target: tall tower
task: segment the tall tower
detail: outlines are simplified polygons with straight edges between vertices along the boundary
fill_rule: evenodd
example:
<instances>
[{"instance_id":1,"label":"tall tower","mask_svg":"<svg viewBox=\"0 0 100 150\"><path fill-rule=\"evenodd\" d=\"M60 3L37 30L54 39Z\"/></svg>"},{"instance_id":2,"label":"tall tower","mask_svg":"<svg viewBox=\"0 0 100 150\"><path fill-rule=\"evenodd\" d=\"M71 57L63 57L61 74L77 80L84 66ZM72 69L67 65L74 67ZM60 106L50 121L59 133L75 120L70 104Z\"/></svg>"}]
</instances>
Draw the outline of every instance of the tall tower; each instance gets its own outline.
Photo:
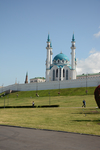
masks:
<instances>
[{"instance_id":1,"label":"tall tower","mask_svg":"<svg viewBox=\"0 0 100 150\"><path fill-rule=\"evenodd\" d=\"M71 79L76 79L76 64L75 51L76 48L75 45L74 32L72 38L71 44L72 42L71 51L72 49L71 54L71 66L72 74Z\"/></svg>"},{"instance_id":2,"label":"tall tower","mask_svg":"<svg viewBox=\"0 0 100 150\"><path fill-rule=\"evenodd\" d=\"M47 48L47 53L46 66L46 82L47 82L51 79L49 78L50 76L50 66L52 63L52 47L49 35L48 33L47 45L46 50Z\"/></svg>"},{"instance_id":3,"label":"tall tower","mask_svg":"<svg viewBox=\"0 0 100 150\"><path fill-rule=\"evenodd\" d=\"M26 73L25 84L28 83L28 72Z\"/></svg>"},{"instance_id":4,"label":"tall tower","mask_svg":"<svg viewBox=\"0 0 100 150\"><path fill-rule=\"evenodd\" d=\"M50 66L52 63L52 54L53 56L52 49L52 45L50 41L50 49L51 47L50 52Z\"/></svg>"}]
</instances>

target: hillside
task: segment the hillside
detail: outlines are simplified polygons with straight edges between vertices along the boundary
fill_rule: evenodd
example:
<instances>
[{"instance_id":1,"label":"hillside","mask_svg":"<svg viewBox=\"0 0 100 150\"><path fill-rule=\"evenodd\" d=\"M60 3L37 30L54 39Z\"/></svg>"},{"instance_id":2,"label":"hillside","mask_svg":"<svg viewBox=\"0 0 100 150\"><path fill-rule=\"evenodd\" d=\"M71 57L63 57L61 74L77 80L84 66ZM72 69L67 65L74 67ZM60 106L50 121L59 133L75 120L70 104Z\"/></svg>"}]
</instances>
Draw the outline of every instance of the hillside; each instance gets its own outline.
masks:
<instances>
[{"instance_id":1,"label":"hillside","mask_svg":"<svg viewBox=\"0 0 100 150\"><path fill-rule=\"evenodd\" d=\"M48 90L34 91L22 91L16 92L6 95L4 96L7 97L9 95L9 98L15 98L17 95L17 93L19 97L20 95L20 99L22 97L36 97L36 93L41 97L57 96L59 95L62 96L77 96L86 95L86 87L81 87L83 88L72 88L62 89ZM94 93L94 91L96 87L88 87L87 90L87 95L93 95ZM0 96L2 95L1 93Z\"/></svg>"}]
</instances>

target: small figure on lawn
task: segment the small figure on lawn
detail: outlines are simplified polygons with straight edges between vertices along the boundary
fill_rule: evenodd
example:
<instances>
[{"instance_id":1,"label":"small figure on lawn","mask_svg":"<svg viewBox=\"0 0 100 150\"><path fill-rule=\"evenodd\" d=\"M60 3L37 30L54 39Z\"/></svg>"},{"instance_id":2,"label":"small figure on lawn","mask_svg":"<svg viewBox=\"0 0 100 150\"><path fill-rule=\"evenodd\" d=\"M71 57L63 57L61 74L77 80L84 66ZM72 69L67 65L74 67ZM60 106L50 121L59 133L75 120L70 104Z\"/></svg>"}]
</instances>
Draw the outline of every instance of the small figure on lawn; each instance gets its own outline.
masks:
<instances>
[{"instance_id":1,"label":"small figure on lawn","mask_svg":"<svg viewBox=\"0 0 100 150\"><path fill-rule=\"evenodd\" d=\"M34 108L34 102L33 100L32 105Z\"/></svg>"},{"instance_id":2,"label":"small figure on lawn","mask_svg":"<svg viewBox=\"0 0 100 150\"><path fill-rule=\"evenodd\" d=\"M86 102L87 101L83 100L83 104L82 107L86 107Z\"/></svg>"}]
</instances>

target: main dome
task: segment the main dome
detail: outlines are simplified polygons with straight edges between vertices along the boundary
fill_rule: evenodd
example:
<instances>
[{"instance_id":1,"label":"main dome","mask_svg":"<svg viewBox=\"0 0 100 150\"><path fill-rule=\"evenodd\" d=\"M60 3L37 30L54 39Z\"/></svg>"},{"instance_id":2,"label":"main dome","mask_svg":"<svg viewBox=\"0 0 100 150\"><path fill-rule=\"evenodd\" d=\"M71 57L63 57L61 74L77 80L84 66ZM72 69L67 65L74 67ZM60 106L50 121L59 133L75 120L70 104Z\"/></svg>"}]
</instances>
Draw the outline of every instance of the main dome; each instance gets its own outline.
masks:
<instances>
[{"instance_id":1,"label":"main dome","mask_svg":"<svg viewBox=\"0 0 100 150\"><path fill-rule=\"evenodd\" d=\"M60 60L64 60L67 61L65 60L69 61L68 57L64 54L63 53L59 53L61 54L56 55L53 60L53 61L56 60L57 62L58 58Z\"/></svg>"}]
</instances>

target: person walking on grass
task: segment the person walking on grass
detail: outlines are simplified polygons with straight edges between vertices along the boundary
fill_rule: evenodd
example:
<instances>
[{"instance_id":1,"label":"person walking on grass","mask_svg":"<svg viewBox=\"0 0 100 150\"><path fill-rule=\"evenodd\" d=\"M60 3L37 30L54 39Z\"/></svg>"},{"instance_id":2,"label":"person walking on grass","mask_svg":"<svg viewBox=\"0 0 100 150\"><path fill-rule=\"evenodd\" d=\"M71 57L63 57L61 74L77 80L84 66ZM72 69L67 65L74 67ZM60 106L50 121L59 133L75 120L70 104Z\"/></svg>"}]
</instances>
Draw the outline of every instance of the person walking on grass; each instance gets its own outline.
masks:
<instances>
[{"instance_id":1,"label":"person walking on grass","mask_svg":"<svg viewBox=\"0 0 100 150\"><path fill-rule=\"evenodd\" d=\"M33 109L34 107L34 100L32 103Z\"/></svg>"},{"instance_id":2,"label":"person walking on grass","mask_svg":"<svg viewBox=\"0 0 100 150\"><path fill-rule=\"evenodd\" d=\"M82 107L86 107L86 102L87 101L83 100L83 104Z\"/></svg>"}]
</instances>

